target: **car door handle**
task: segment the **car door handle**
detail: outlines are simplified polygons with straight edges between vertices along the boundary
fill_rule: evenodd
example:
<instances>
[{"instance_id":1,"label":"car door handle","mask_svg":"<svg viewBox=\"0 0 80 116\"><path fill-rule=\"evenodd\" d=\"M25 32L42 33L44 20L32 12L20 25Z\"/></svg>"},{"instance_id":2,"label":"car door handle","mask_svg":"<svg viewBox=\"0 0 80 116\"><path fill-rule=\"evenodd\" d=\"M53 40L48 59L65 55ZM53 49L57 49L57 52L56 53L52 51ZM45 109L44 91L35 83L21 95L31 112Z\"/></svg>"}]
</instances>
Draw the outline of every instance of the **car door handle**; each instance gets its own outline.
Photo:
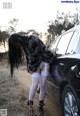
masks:
<instances>
[{"instance_id":1,"label":"car door handle","mask_svg":"<svg viewBox=\"0 0 80 116\"><path fill-rule=\"evenodd\" d=\"M59 66L64 66L64 64L63 63L59 63Z\"/></svg>"},{"instance_id":2,"label":"car door handle","mask_svg":"<svg viewBox=\"0 0 80 116\"><path fill-rule=\"evenodd\" d=\"M65 65L63 63L59 63L59 67L62 69L65 69Z\"/></svg>"}]
</instances>

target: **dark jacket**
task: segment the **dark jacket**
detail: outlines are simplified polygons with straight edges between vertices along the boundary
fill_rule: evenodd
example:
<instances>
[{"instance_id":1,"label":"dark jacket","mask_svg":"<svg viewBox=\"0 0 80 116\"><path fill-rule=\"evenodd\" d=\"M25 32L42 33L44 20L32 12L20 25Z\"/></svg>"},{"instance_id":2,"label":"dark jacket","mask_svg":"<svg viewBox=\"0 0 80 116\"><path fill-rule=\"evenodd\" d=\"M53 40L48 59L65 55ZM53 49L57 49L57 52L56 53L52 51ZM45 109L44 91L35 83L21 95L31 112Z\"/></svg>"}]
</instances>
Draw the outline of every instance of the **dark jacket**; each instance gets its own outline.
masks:
<instances>
[{"instance_id":1,"label":"dark jacket","mask_svg":"<svg viewBox=\"0 0 80 116\"><path fill-rule=\"evenodd\" d=\"M54 59L55 55L54 57L53 53L48 50L42 41L38 38L34 36L30 36L26 44L25 45L24 50L26 54L27 63L27 67L28 71L33 71L33 72L37 71L37 69L39 66L42 60L43 61L49 63L51 63Z\"/></svg>"}]
</instances>

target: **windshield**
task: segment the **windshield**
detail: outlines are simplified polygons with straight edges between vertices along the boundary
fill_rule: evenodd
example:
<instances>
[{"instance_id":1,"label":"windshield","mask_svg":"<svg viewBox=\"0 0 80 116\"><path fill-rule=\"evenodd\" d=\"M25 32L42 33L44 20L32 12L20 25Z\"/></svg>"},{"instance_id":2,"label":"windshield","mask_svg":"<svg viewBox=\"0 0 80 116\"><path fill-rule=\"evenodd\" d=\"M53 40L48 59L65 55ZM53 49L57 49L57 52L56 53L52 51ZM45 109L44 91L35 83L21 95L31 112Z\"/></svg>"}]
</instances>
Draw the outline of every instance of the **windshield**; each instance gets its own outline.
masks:
<instances>
[{"instance_id":1,"label":"windshield","mask_svg":"<svg viewBox=\"0 0 80 116\"><path fill-rule=\"evenodd\" d=\"M60 38L59 36L57 39L50 44L49 50L54 51L55 51L57 45Z\"/></svg>"}]
</instances>

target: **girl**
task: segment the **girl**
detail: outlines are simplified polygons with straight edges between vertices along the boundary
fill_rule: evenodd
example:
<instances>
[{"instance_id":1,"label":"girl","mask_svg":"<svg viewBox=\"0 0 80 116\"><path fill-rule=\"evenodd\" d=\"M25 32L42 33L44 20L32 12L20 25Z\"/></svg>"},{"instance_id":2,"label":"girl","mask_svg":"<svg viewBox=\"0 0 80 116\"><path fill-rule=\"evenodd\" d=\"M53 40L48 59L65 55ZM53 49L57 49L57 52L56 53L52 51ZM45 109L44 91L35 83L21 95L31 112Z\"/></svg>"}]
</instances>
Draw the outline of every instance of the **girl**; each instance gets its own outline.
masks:
<instances>
[{"instance_id":1,"label":"girl","mask_svg":"<svg viewBox=\"0 0 80 116\"><path fill-rule=\"evenodd\" d=\"M23 48L26 57L27 63L27 70L30 74L31 72L32 78L32 84L30 89L29 94L28 104L33 111L33 103L35 95L37 88L38 82L40 86L39 101L39 112L42 113L43 113L43 109L45 97L46 90L47 80L49 76L50 63L54 60L55 57L54 56L46 47L41 40L37 37L32 35L30 36L23 36L16 34L12 34L14 35L11 35L8 41L9 45L9 58L11 70L11 76L13 76L13 73L14 67L18 67L18 66L21 62L22 54L22 50Z\"/></svg>"}]
</instances>

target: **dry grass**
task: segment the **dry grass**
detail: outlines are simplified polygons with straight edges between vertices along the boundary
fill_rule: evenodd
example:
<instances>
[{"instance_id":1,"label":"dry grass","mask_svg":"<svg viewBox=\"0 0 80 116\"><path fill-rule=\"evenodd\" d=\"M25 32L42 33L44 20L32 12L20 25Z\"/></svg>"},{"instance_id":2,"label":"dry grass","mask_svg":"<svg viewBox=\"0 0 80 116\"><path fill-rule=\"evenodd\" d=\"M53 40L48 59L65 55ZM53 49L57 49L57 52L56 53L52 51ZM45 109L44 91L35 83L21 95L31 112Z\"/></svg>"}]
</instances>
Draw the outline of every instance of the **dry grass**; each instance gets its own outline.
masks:
<instances>
[{"instance_id":1,"label":"dry grass","mask_svg":"<svg viewBox=\"0 0 80 116\"><path fill-rule=\"evenodd\" d=\"M0 65L0 109L7 109L8 115L9 116L32 116L29 111L28 105L27 104L29 89L31 85L31 78L29 74L27 74L26 70L26 66L24 66L17 71L16 69L15 71L14 78L11 79L10 77L9 66L4 64L5 65ZM44 109L45 111L44 116L60 116L61 111L60 110L58 104L57 105L54 101L52 105L52 101L46 98L46 106L45 104ZM35 112L34 112L33 116L38 116L38 109L37 111L38 105L38 94L36 94L34 102L34 108Z\"/></svg>"}]
</instances>

